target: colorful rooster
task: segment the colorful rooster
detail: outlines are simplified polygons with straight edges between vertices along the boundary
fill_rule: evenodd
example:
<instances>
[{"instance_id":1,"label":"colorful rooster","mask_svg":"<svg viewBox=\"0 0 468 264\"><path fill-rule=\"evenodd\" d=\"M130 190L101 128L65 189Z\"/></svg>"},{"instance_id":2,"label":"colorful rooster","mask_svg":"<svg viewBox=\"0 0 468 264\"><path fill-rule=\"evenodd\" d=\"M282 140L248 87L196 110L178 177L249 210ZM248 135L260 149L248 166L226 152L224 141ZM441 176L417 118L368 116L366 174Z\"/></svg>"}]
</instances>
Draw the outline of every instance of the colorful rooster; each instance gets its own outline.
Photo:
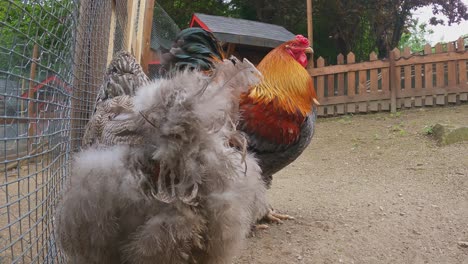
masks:
<instances>
[{"instance_id":1,"label":"colorful rooster","mask_svg":"<svg viewBox=\"0 0 468 264\"><path fill-rule=\"evenodd\" d=\"M312 79L305 68L308 62L306 53L312 52L309 41L301 35L297 35L295 38L279 46L266 55L257 67L263 76L262 82L258 85L249 88L248 92L243 94L240 101L241 119L238 127L248 136L249 151L254 152L259 160L264 181L270 186L273 174L285 167L296 159L310 143L314 133L314 126L316 118L316 107L318 103ZM223 52L212 33L199 28L190 28L180 32L176 39L172 48L168 53L163 55L166 69L178 69L180 65L206 70L207 65L212 65L224 57ZM272 211L265 217L269 220L280 222L290 216L277 214Z\"/></svg>"}]
</instances>

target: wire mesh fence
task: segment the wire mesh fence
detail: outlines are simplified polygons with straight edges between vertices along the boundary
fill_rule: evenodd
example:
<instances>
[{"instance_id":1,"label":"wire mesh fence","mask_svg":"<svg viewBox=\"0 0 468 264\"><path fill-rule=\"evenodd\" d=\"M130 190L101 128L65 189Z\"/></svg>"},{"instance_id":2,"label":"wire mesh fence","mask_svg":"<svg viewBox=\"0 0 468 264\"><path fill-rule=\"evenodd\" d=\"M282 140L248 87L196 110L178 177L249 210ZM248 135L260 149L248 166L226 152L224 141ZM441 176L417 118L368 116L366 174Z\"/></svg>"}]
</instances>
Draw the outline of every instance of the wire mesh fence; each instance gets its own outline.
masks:
<instances>
[{"instance_id":1,"label":"wire mesh fence","mask_svg":"<svg viewBox=\"0 0 468 264\"><path fill-rule=\"evenodd\" d=\"M84 127L94 106L96 92L102 81L106 66L116 52L125 49L138 52L138 45L132 45L133 41L139 38L143 27L142 18L145 0L0 0L0 169L4 175L0 181L0 263L60 263L64 262L54 242L54 211L69 172L72 153L80 148Z\"/></svg>"}]
</instances>

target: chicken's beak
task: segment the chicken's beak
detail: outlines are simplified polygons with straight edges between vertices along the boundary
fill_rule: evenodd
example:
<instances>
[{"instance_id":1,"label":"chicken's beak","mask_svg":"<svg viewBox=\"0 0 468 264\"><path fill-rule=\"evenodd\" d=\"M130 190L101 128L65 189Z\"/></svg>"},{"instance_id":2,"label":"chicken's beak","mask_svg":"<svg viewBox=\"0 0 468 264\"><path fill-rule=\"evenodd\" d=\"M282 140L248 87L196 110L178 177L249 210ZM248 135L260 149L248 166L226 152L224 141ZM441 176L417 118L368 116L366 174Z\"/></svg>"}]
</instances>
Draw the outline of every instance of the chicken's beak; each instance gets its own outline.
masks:
<instances>
[{"instance_id":1,"label":"chicken's beak","mask_svg":"<svg viewBox=\"0 0 468 264\"><path fill-rule=\"evenodd\" d=\"M307 48L303 51L306 53L314 53L313 49L310 47Z\"/></svg>"}]
</instances>

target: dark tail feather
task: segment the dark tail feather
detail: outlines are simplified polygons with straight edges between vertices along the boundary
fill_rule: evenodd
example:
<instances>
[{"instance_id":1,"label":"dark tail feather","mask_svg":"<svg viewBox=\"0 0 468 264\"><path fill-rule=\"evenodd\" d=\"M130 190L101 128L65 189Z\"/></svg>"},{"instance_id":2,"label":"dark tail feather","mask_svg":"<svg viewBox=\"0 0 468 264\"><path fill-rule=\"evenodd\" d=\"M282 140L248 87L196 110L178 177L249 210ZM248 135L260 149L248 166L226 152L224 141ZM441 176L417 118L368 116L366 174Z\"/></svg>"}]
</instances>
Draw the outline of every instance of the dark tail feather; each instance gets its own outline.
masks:
<instances>
[{"instance_id":1,"label":"dark tail feather","mask_svg":"<svg viewBox=\"0 0 468 264\"><path fill-rule=\"evenodd\" d=\"M182 70L186 68L205 71L213 68L215 62L221 62L225 57L223 50L218 41L212 33L201 28L188 28L181 31L176 38L171 49L167 52L162 54L162 58L163 66L162 70L163 74L169 72L176 70L177 71Z\"/></svg>"}]
</instances>

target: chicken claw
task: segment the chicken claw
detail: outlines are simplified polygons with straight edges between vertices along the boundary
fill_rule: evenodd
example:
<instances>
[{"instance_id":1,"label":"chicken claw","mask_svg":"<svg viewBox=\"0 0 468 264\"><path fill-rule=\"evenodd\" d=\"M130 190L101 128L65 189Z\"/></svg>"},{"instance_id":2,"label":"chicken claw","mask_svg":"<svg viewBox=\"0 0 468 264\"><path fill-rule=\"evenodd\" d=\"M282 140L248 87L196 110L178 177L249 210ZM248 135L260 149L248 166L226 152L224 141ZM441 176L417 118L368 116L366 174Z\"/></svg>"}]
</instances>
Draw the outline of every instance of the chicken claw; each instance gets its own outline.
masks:
<instances>
[{"instance_id":1,"label":"chicken claw","mask_svg":"<svg viewBox=\"0 0 468 264\"><path fill-rule=\"evenodd\" d=\"M269 228L270 227L266 224L255 224L254 227L254 231L265 230Z\"/></svg>"},{"instance_id":2,"label":"chicken claw","mask_svg":"<svg viewBox=\"0 0 468 264\"><path fill-rule=\"evenodd\" d=\"M284 214L280 214L275 212L271 209L270 209L268 214L266 215L264 219L269 222L272 223L282 224L284 220L294 220L295 218L291 216Z\"/></svg>"}]
</instances>

